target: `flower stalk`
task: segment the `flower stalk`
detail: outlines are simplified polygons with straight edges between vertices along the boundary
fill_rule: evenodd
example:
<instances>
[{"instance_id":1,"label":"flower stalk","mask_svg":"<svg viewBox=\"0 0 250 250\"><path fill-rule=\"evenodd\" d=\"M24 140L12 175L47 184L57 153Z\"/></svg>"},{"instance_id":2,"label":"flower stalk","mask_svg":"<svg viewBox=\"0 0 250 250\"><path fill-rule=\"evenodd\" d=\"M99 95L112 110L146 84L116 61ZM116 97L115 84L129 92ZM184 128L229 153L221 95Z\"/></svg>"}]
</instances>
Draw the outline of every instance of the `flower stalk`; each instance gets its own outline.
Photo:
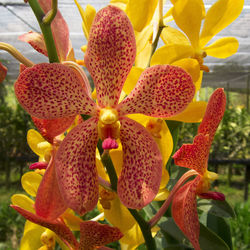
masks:
<instances>
[{"instance_id":1,"label":"flower stalk","mask_svg":"<svg viewBox=\"0 0 250 250\"><path fill-rule=\"evenodd\" d=\"M161 207L152 219L148 222L151 227L151 228L157 224L157 223L165 213L167 210L175 194L178 190L191 176L196 175L197 175L197 172L193 170L191 170L182 175L182 176L175 185L173 189L170 194Z\"/></svg>"},{"instance_id":2,"label":"flower stalk","mask_svg":"<svg viewBox=\"0 0 250 250\"><path fill-rule=\"evenodd\" d=\"M53 12L49 18L45 18L49 20L44 23L44 17L46 17L42 9L37 1L38 0L30 0L29 3L36 17L44 37L44 39L46 46L50 63L59 62L59 58L58 57L56 48L50 25L52 21L55 16ZM53 10L55 11L54 12L58 9L57 8ZM52 6L54 6L53 3Z\"/></svg>"},{"instance_id":3,"label":"flower stalk","mask_svg":"<svg viewBox=\"0 0 250 250\"><path fill-rule=\"evenodd\" d=\"M49 25L50 25L53 20L55 17L57 13L57 9L58 1L56 0L52 0L52 8L43 18L43 23Z\"/></svg>"},{"instance_id":4,"label":"flower stalk","mask_svg":"<svg viewBox=\"0 0 250 250\"><path fill-rule=\"evenodd\" d=\"M14 57L21 63L28 67L32 67L34 64L33 62L26 58L13 46L7 43L1 42L0 43L0 50L4 50L6 51Z\"/></svg>"}]
</instances>

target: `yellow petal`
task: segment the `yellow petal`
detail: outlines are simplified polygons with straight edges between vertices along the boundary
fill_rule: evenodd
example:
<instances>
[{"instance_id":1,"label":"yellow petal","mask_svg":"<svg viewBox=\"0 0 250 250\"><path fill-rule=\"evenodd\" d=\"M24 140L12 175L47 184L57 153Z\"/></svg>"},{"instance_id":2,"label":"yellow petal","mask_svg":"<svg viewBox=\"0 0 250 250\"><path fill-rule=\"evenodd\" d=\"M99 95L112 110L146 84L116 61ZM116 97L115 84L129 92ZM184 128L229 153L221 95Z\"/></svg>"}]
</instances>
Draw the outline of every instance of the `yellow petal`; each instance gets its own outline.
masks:
<instances>
[{"instance_id":1,"label":"yellow petal","mask_svg":"<svg viewBox=\"0 0 250 250\"><path fill-rule=\"evenodd\" d=\"M136 42L136 48L137 54L141 53L146 46L147 44L152 42L153 30L153 26L149 25L150 26L146 26L141 32L135 32Z\"/></svg>"},{"instance_id":2,"label":"yellow petal","mask_svg":"<svg viewBox=\"0 0 250 250\"><path fill-rule=\"evenodd\" d=\"M219 0L215 3L214 3L208 11L206 15L206 16L201 34L200 39L200 45L202 49L212 38L215 35L234 21L240 14L243 8L244 2L244 0Z\"/></svg>"},{"instance_id":3,"label":"yellow petal","mask_svg":"<svg viewBox=\"0 0 250 250\"><path fill-rule=\"evenodd\" d=\"M122 170L123 162L123 153L121 147L117 149L110 150L110 156L114 165L117 175L120 176L121 170Z\"/></svg>"},{"instance_id":4,"label":"yellow petal","mask_svg":"<svg viewBox=\"0 0 250 250\"><path fill-rule=\"evenodd\" d=\"M201 122L202 119L205 113L207 103L203 101L199 101L197 102L191 102L185 110L179 114L170 118L167 119L170 120L174 120L188 123L192 123Z\"/></svg>"},{"instance_id":5,"label":"yellow petal","mask_svg":"<svg viewBox=\"0 0 250 250\"><path fill-rule=\"evenodd\" d=\"M167 26L162 30L161 37L162 39L165 44L179 44L190 45L190 41L188 39L185 35L185 34L178 30L178 29L170 27L171 26Z\"/></svg>"},{"instance_id":6,"label":"yellow petal","mask_svg":"<svg viewBox=\"0 0 250 250\"><path fill-rule=\"evenodd\" d=\"M136 247L143 243L144 243L144 239L142 233L138 224L136 224L129 230L128 230L120 240L121 243L124 244L128 245L128 249L133 250L131 249L136 249Z\"/></svg>"},{"instance_id":7,"label":"yellow petal","mask_svg":"<svg viewBox=\"0 0 250 250\"><path fill-rule=\"evenodd\" d=\"M232 55L237 52L239 45L238 41L236 38L232 37L224 37L226 38L221 38L216 41L210 45L204 48L204 49L207 54L207 55L212 56L218 58L226 58Z\"/></svg>"},{"instance_id":8,"label":"yellow petal","mask_svg":"<svg viewBox=\"0 0 250 250\"><path fill-rule=\"evenodd\" d=\"M167 172L165 165L166 167L166 163L164 166L163 164L162 173L162 177L160 185L160 189L157 195L159 194L160 191L161 193L161 189L165 188L167 184L169 181L169 175L168 170Z\"/></svg>"},{"instance_id":9,"label":"yellow petal","mask_svg":"<svg viewBox=\"0 0 250 250\"><path fill-rule=\"evenodd\" d=\"M158 0L140 0L132 1L130 0L127 5L126 8L126 12L133 26L136 31L142 31L144 27L148 25L151 21L158 3Z\"/></svg>"},{"instance_id":10,"label":"yellow petal","mask_svg":"<svg viewBox=\"0 0 250 250\"><path fill-rule=\"evenodd\" d=\"M42 176L39 174L35 172L27 172L22 176L21 181L23 189L30 195L34 197L35 197L41 181L42 180Z\"/></svg>"},{"instance_id":11,"label":"yellow petal","mask_svg":"<svg viewBox=\"0 0 250 250\"><path fill-rule=\"evenodd\" d=\"M122 246L125 246L121 249L133 250L137 248L136 247L143 243L144 243L144 239L142 233L138 224L135 224L133 227L124 234L124 237L123 237L119 240ZM156 226L151 229L152 233L153 238L156 234L160 229L160 228ZM127 248L124 248L125 247Z\"/></svg>"},{"instance_id":12,"label":"yellow petal","mask_svg":"<svg viewBox=\"0 0 250 250\"><path fill-rule=\"evenodd\" d=\"M95 15L96 15L96 11L94 7L89 4L88 3L84 12L84 10L79 3L75 0L75 3L77 6L83 21L82 24L83 31L86 38L88 40L90 28L94 19Z\"/></svg>"},{"instance_id":13,"label":"yellow petal","mask_svg":"<svg viewBox=\"0 0 250 250\"><path fill-rule=\"evenodd\" d=\"M100 155L98 151L96 151L96 164L98 175L103 179L107 181L109 181L109 179L108 174L107 174L103 165L101 161Z\"/></svg>"},{"instance_id":14,"label":"yellow petal","mask_svg":"<svg viewBox=\"0 0 250 250\"><path fill-rule=\"evenodd\" d=\"M32 150L33 152L39 156L43 156L44 155L46 150L51 149L53 149L52 148L51 144L46 141L41 135L40 133L33 129L30 129L27 134L27 141L29 146Z\"/></svg>"},{"instance_id":15,"label":"yellow petal","mask_svg":"<svg viewBox=\"0 0 250 250\"><path fill-rule=\"evenodd\" d=\"M161 138L159 138L153 137L157 143L161 152L164 171L163 176L164 177L162 180L165 184L166 185L169 179L168 173L165 173L165 166L171 154L173 147L173 141L172 136L168 128L167 124L163 121L162 124L162 126L160 134ZM161 185L162 187L162 183L161 181ZM158 118L153 118L156 119Z\"/></svg>"},{"instance_id":16,"label":"yellow petal","mask_svg":"<svg viewBox=\"0 0 250 250\"><path fill-rule=\"evenodd\" d=\"M104 214L106 219L114 226L119 228L122 233L124 233L135 225L136 222L132 215L130 213L128 209L123 205L122 204L119 199L117 195L116 198L114 200L110 201L111 203L111 208L109 209L104 209Z\"/></svg>"},{"instance_id":17,"label":"yellow petal","mask_svg":"<svg viewBox=\"0 0 250 250\"><path fill-rule=\"evenodd\" d=\"M200 76L200 66L197 60L195 59L189 58L185 58L174 62L172 65L178 66L184 69L191 75L193 82L199 81L198 80Z\"/></svg>"},{"instance_id":18,"label":"yellow petal","mask_svg":"<svg viewBox=\"0 0 250 250\"><path fill-rule=\"evenodd\" d=\"M173 16L176 23L181 30L186 34L190 41L192 45L195 49L198 49L199 43L199 36L202 18L203 18L203 3L199 0L184 0L180 1L176 1L174 5L173 12Z\"/></svg>"},{"instance_id":19,"label":"yellow petal","mask_svg":"<svg viewBox=\"0 0 250 250\"><path fill-rule=\"evenodd\" d=\"M162 201L167 199L169 195L170 191L165 188L161 189L160 189L154 200L157 201Z\"/></svg>"},{"instance_id":20,"label":"yellow petal","mask_svg":"<svg viewBox=\"0 0 250 250\"><path fill-rule=\"evenodd\" d=\"M15 194L11 197L11 201L13 205L16 205L30 212L35 213L34 206L33 208L34 204L34 201L27 196L23 194Z\"/></svg>"},{"instance_id":21,"label":"yellow petal","mask_svg":"<svg viewBox=\"0 0 250 250\"><path fill-rule=\"evenodd\" d=\"M39 249L42 245L40 238L42 233L46 230L44 227L38 225L31 222L27 220L25 223L24 231L23 236L21 240L20 246L20 250L30 250Z\"/></svg>"},{"instance_id":22,"label":"yellow petal","mask_svg":"<svg viewBox=\"0 0 250 250\"><path fill-rule=\"evenodd\" d=\"M136 67L133 66L127 78L123 87L123 91L128 95L134 88L141 74L144 70L144 69Z\"/></svg>"},{"instance_id":23,"label":"yellow petal","mask_svg":"<svg viewBox=\"0 0 250 250\"><path fill-rule=\"evenodd\" d=\"M80 218L74 215L74 213L71 209L67 209L63 214L62 216L67 226L73 231L80 231L80 223L84 221Z\"/></svg>"},{"instance_id":24,"label":"yellow petal","mask_svg":"<svg viewBox=\"0 0 250 250\"><path fill-rule=\"evenodd\" d=\"M199 90L200 90L202 83L203 75L203 71L200 71L200 75L198 80L194 82L195 88L195 94L194 101L196 101L196 95Z\"/></svg>"},{"instance_id":25,"label":"yellow petal","mask_svg":"<svg viewBox=\"0 0 250 250\"><path fill-rule=\"evenodd\" d=\"M152 50L152 44L149 42L148 42L145 47L142 51L137 53L135 61L135 66L140 68L144 68L148 67L149 62Z\"/></svg>"},{"instance_id":26,"label":"yellow petal","mask_svg":"<svg viewBox=\"0 0 250 250\"><path fill-rule=\"evenodd\" d=\"M194 52L192 47L190 45L178 44L167 44L169 45L165 45L156 50L156 51L152 57L151 60L150 64L151 66L155 65L164 64L170 64L180 59L187 58L191 57L192 56Z\"/></svg>"},{"instance_id":27,"label":"yellow petal","mask_svg":"<svg viewBox=\"0 0 250 250\"><path fill-rule=\"evenodd\" d=\"M117 7L123 10L124 12L126 8L126 6L129 0L110 0L110 3L109 4Z\"/></svg>"}]
</instances>

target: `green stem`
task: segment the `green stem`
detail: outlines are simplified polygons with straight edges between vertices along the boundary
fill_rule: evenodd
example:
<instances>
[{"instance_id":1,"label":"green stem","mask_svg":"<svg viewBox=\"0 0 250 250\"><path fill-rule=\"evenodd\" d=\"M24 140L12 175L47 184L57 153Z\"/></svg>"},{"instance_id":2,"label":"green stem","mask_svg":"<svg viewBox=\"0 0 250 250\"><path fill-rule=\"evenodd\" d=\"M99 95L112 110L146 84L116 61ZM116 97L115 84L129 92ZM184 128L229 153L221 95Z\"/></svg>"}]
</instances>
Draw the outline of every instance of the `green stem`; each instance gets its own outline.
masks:
<instances>
[{"instance_id":1,"label":"green stem","mask_svg":"<svg viewBox=\"0 0 250 250\"><path fill-rule=\"evenodd\" d=\"M159 0L159 15L158 30L155 38L152 45L151 49L151 53L148 64L148 68L150 66L150 62L153 55L157 47L162 30L166 27L165 26L163 22L163 1L161 0Z\"/></svg>"},{"instance_id":2,"label":"green stem","mask_svg":"<svg viewBox=\"0 0 250 250\"><path fill-rule=\"evenodd\" d=\"M112 190L117 191L117 184L118 180L116 172L112 161L109 155L109 154L108 150L105 150L102 155L101 160L103 164L106 168L107 172L109 176L110 181Z\"/></svg>"},{"instance_id":3,"label":"green stem","mask_svg":"<svg viewBox=\"0 0 250 250\"><path fill-rule=\"evenodd\" d=\"M147 247L148 250L156 250L155 240L153 238L151 232L151 225L147 222L144 219L137 211L138 210L130 209L128 208L129 211L134 218L137 222L141 230L144 237L145 243ZM110 181L112 190L117 191L117 184L118 180L116 172L112 161L109 155L109 151L107 150L106 149L103 153L101 158L102 162L106 169L109 176Z\"/></svg>"},{"instance_id":4,"label":"green stem","mask_svg":"<svg viewBox=\"0 0 250 250\"><path fill-rule=\"evenodd\" d=\"M29 2L30 6L34 13L36 17L40 27L43 34L44 39L47 50L48 55L50 64L51 63L55 62L59 62L59 59L57 53L55 44L52 33L51 29L50 24L46 23L43 22L43 17L44 19L45 15L43 11L37 1L38 0L29 0Z\"/></svg>"},{"instance_id":5,"label":"green stem","mask_svg":"<svg viewBox=\"0 0 250 250\"><path fill-rule=\"evenodd\" d=\"M57 9L58 1L56 0L52 0L52 8L43 18L43 23L49 25L50 25L53 20L55 17L57 13Z\"/></svg>"},{"instance_id":6,"label":"green stem","mask_svg":"<svg viewBox=\"0 0 250 250\"><path fill-rule=\"evenodd\" d=\"M144 219L137 211L138 210L130 209L128 208L129 211L134 218L137 222L139 225L143 235L145 242L146 245L148 250L156 250L156 246L154 238L152 236L151 229L151 225L147 222Z\"/></svg>"}]
</instances>

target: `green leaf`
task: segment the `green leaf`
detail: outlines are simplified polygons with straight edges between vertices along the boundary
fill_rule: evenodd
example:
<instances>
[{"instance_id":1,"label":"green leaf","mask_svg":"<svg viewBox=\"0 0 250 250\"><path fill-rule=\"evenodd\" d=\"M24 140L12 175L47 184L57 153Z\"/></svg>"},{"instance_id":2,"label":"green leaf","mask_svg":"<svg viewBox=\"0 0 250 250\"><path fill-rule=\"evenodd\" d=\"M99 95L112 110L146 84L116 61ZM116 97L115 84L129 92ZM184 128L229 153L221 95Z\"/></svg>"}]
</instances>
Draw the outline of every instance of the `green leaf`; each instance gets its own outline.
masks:
<instances>
[{"instance_id":1,"label":"green leaf","mask_svg":"<svg viewBox=\"0 0 250 250\"><path fill-rule=\"evenodd\" d=\"M232 240L230 227L226 220L224 218L216 216L212 214L208 213L207 216L206 226L222 238L227 244L231 250L233 249L232 244Z\"/></svg>"},{"instance_id":2,"label":"green leaf","mask_svg":"<svg viewBox=\"0 0 250 250\"><path fill-rule=\"evenodd\" d=\"M182 232L175 223L173 219L174 218L163 218L161 219L159 224L158 225L161 229L163 232L163 234L166 239L167 243L173 247L177 247L177 243L179 246L179 249L183 249L182 246L189 247L185 244L188 244L188 242ZM184 249L186 249L185 247ZM178 243L179 241L179 244ZM174 245L176 246L173 246Z\"/></svg>"},{"instance_id":3,"label":"green leaf","mask_svg":"<svg viewBox=\"0 0 250 250\"><path fill-rule=\"evenodd\" d=\"M202 224L200 222L200 235L199 240L200 246L202 250L212 250L216 249L225 250L230 250L230 249L226 243L221 238L208 228ZM165 232L166 232L172 237L176 240L179 241L182 246L186 245L186 247L188 247L186 238L178 227L175 223L173 219L174 218L163 218L158 225L164 233ZM183 248L178 248L181 249Z\"/></svg>"},{"instance_id":4,"label":"green leaf","mask_svg":"<svg viewBox=\"0 0 250 250\"><path fill-rule=\"evenodd\" d=\"M235 218L235 213L232 207L225 201L214 200L210 200L202 199L203 200L199 200L197 204L198 209L208 213L214 214L214 215L227 218Z\"/></svg>"},{"instance_id":5,"label":"green leaf","mask_svg":"<svg viewBox=\"0 0 250 250\"><path fill-rule=\"evenodd\" d=\"M212 231L202 224L200 222L200 235L199 240L200 246L202 250L212 250L216 249L225 250L230 250L230 249L226 243L217 235Z\"/></svg>"}]
</instances>

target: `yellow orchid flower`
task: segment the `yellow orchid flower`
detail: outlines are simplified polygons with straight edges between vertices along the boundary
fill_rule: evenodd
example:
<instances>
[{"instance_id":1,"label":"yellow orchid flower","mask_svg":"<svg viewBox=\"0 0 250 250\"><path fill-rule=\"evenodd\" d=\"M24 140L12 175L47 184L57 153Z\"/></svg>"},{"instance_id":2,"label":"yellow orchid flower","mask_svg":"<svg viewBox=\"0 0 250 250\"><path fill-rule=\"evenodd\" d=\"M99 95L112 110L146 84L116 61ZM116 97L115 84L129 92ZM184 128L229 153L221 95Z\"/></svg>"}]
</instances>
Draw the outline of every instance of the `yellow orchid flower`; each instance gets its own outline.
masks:
<instances>
[{"instance_id":1,"label":"yellow orchid flower","mask_svg":"<svg viewBox=\"0 0 250 250\"><path fill-rule=\"evenodd\" d=\"M174 5L172 13L174 19L177 25L186 35L175 29L167 26L163 31L161 36L166 45L160 48L154 55L151 60L151 65L160 64L168 64L170 59L172 62L180 59L190 57L195 59L199 62L201 70L205 71L209 71L208 67L203 64L203 58L209 55L218 58L226 58L236 53L238 46L238 42L236 38L232 37L227 37L219 39L209 45L206 44L218 33L234 21L240 14L243 8L244 0L219 0L210 7L204 17L204 3L200 0L186 0L180 1L178 0L172 1L173 5ZM171 54L171 59L165 57L165 55ZM204 18L204 24L201 23Z\"/></svg>"},{"instance_id":2,"label":"yellow orchid flower","mask_svg":"<svg viewBox=\"0 0 250 250\"><path fill-rule=\"evenodd\" d=\"M52 144L46 141L39 132L33 129L30 129L27 134L27 141L29 146L34 153L39 156L39 161L42 162L49 162L51 156Z\"/></svg>"}]
</instances>

